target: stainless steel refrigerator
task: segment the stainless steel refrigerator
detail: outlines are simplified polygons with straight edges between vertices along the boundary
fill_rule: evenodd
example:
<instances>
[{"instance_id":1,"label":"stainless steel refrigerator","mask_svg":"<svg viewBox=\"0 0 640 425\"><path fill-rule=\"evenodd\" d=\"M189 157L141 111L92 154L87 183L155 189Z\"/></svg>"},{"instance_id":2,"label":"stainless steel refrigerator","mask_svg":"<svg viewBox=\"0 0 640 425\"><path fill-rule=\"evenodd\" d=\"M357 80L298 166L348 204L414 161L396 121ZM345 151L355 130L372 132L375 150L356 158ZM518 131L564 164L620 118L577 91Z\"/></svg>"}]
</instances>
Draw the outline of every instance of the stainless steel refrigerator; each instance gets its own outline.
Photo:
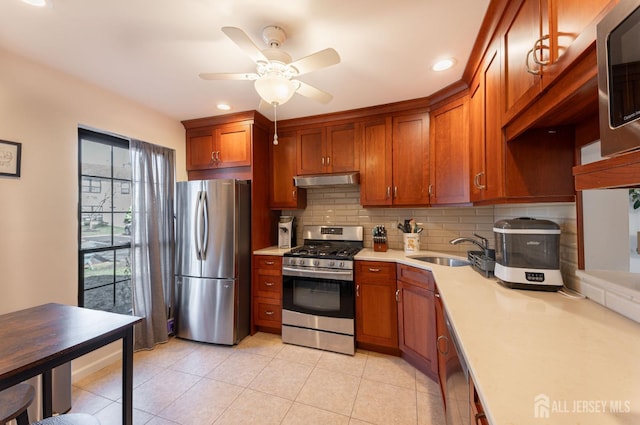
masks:
<instances>
[{"instance_id":1,"label":"stainless steel refrigerator","mask_svg":"<svg viewBox=\"0 0 640 425\"><path fill-rule=\"evenodd\" d=\"M250 182L225 179L179 182L176 186L176 284L177 303L176 308L176 333L178 337L203 342L231 345L236 344L249 333L250 323Z\"/></svg>"}]
</instances>

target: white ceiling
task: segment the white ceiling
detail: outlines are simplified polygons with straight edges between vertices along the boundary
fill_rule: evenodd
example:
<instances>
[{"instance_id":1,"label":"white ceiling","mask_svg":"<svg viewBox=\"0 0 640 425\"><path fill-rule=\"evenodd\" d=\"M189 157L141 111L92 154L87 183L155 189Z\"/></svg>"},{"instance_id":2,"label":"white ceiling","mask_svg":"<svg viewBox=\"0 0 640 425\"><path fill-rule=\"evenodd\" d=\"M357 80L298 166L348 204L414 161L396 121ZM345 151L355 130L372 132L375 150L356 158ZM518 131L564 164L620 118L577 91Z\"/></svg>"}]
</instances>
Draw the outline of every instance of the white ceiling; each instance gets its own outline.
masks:
<instances>
[{"instance_id":1,"label":"white ceiling","mask_svg":"<svg viewBox=\"0 0 640 425\"><path fill-rule=\"evenodd\" d=\"M36 8L17 0L0 0L0 47L63 71L125 96L180 120L230 113L215 109L218 102L230 102L233 112L257 109L260 100L250 81L203 81L197 75L203 72L255 72L255 64L219 29L225 25L242 28L259 48L266 47L261 38L262 27L274 24L283 27L288 37L282 47L294 60L331 46L341 57L342 63L301 76L300 80L333 94L333 101L324 105L298 95L278 109L278 119L296 118L424 97L460 79L490 0L147 0L53 0L52 7ZM453 69L438 74L429 67L440 57L453 56L459 61ZM263 114L274 118L269 107Z\"/></svg>"}]
</instances>

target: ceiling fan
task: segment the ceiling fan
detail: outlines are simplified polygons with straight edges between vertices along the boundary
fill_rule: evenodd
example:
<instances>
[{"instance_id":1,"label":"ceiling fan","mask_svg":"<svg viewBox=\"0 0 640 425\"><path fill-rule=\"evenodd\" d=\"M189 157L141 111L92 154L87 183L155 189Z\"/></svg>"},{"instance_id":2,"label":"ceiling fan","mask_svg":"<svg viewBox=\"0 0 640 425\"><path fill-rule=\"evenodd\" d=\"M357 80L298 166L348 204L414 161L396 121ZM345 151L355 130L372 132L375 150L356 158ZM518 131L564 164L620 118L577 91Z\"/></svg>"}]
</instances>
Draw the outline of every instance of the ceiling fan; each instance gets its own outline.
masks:
<instances>
[{"instance_id":1,"label":"ceiling fan","mask_svg":"<svg viewBox=\"0 0 640 425\"><path fill-rule=\"evenodd\" d=\"M283 28L273 25L264 28L262 32L262 38L267 45L266 49L260 50L243 30L235 27L223 27L222 32L241 48L256 64L257 68L255 73L199 73L200 78L207 80L247 80L254 81L255 88L263 101L275 107L284 104L296 93L325 104L331 101L332 95L297 79L298 76L339 63L341 58L333 48L327 48L292 62L291 56L279 48L287 38Z\"/></svg>"}]
</instances>

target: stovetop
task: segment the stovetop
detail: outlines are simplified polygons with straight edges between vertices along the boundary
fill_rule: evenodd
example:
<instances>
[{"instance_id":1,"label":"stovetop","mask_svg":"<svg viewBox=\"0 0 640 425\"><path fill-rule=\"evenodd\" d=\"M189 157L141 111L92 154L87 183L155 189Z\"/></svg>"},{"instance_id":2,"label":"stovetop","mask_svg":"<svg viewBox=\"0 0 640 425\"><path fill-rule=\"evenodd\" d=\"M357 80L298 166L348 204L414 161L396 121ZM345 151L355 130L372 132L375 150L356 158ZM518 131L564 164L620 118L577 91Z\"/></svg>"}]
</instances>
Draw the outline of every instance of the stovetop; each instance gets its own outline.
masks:
<instances>
[{"instance_id":1,"label":"stovetop","mask_svg":"<svg viewBox=\"0 0 640 425\"><path fill-rule=\"evenodd\" d=\"M288 256L306 258L315 258L338 259L351 260L363 247L338 245L332 245L324 244L322 245L306 244L305 245L295 248L284 255Z\"/></svg>"}]
</instances>

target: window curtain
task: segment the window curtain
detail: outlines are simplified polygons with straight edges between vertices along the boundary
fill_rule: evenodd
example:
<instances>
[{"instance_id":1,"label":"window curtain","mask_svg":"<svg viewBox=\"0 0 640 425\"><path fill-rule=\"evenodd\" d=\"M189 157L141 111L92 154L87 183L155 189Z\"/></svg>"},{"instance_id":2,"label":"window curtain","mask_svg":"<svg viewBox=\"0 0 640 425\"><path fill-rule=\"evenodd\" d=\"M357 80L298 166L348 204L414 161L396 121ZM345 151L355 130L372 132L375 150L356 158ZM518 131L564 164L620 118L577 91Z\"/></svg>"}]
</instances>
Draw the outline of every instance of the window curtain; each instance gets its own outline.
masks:
<instances>
[{"instance_id":1,"label":"window curtain","mask_svg":"<svg viewBox=\"0 0 640 425\"><path fill-rule=\"evenodd\" d=\"M168 341L167 319L171 317L174 304L174 291L173 287L174 273L174 213L173 208L175 175L174 150L133 139L130 144L132 171L132 215L131 240L132 252L131 283L133 295L133 314L144 319L134 327L134 346L136 350L153 348L156 344Z\"/></svg>"}]
</instances>

